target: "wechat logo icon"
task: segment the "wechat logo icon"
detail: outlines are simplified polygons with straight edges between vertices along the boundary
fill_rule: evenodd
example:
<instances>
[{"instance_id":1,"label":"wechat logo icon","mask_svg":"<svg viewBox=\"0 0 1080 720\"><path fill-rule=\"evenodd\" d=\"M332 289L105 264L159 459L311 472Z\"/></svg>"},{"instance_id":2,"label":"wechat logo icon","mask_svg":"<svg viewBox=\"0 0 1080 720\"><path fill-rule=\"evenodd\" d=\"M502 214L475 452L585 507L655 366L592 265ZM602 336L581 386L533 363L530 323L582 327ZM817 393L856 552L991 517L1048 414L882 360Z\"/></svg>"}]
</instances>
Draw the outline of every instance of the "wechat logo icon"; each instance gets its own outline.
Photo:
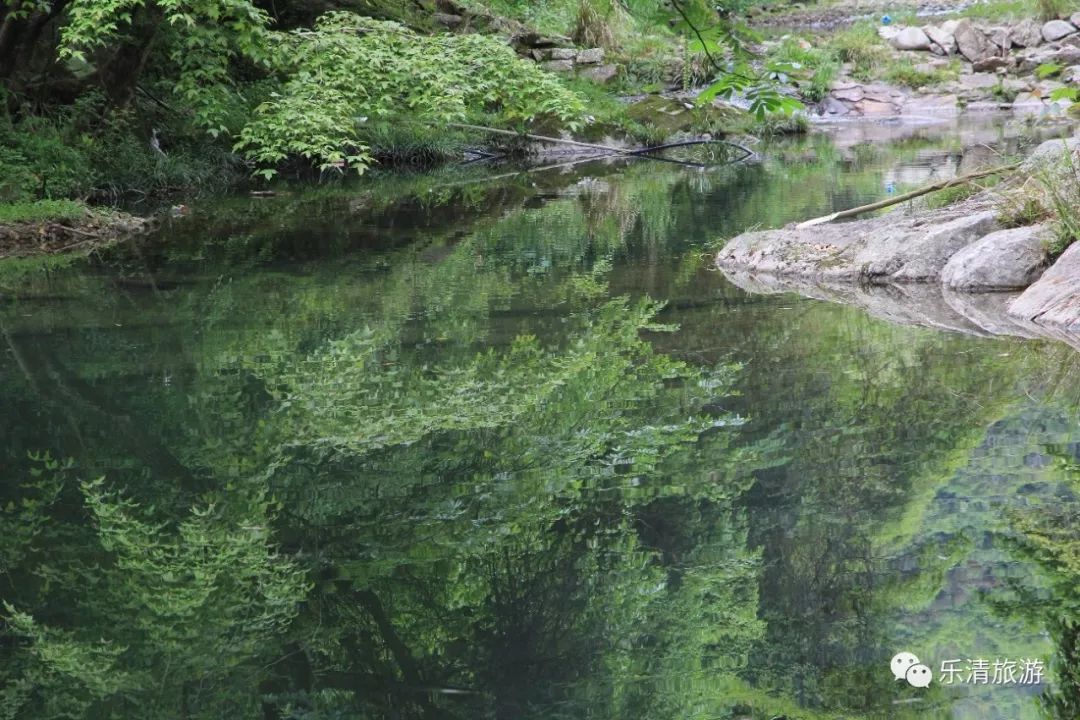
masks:
<instances>
[{"instance_id":1,"label":"wechat logo icon","mask_svg":"<svg viewBox=\"0 0 1080 720\"><path fill-rule=\"evenodd\" d=\"M918 657L909 652L898 652L890 662L890 667L896 680L905 680L914 687L925 688L929 686L933 677L932 672L928 666L920 663Z\"/></svg>"}]
</instances>

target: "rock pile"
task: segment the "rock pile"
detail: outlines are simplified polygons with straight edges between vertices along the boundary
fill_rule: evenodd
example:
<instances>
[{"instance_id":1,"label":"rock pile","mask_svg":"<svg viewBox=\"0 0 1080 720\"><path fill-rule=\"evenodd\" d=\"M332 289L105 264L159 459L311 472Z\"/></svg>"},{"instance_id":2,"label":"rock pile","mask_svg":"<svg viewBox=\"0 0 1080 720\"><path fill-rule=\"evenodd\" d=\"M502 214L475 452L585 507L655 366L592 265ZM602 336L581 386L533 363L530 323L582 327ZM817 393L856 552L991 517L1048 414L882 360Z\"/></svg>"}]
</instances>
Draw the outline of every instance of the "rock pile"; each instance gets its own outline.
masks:
<instances>
[{"instance_id":1,"label":"rock pile","mask_svg":"<svg viewBox=\"0 0 1080 720\"><path fill-rule=\"evenodd\" d=\"M532 48L527 54L547 71L562 73L573 73L601 83L608 83L618 75L618 66L614 64L604 64L604 50L600 48L579 49L570 47L555 47L551 48Z\"/></svg>"},{"instance_id":2,"label":"rock pile","mask_svg":"<svg viewBox=\"0 0 1080 720\"><path fill-rule=\"evenodd\" d=\"M936 84L932 88L900 89L873 83L859 83L842 77L820 105L820 114L831 117L852 117L954 113L961 108L986 109L1009 106L1022 113L1037 113L1071 104L1067 99L1053 100L1053 92L1070 85L1080 88L1080 12L1068 19L1039 23L1029 18L1003 27L978 24L969 19L951 20L938 24L919 27L882 26L878 31L899 56L922 52L924 58L911 68L930 77L939 71L956 73L958 60L960 72L954 79ZM1036 69L1048 65L1057 66L1056 78L1036 77Z\"/></svg>"},{"instance_id":3,"label":"rock pile","mask_svg":"<svg viewBox=\"0 0 1080 720\"><path fill-rule=\"evenodd\" d=\"M940 25L929 25L921 27L882 27L878 33L895 48L904 51L926 51L942 56L959 55L972 64L1009 56L1029 57L1033 53L1027 52L1046 43L1058 43L1052 50L1061 50L1063 41L1068 47L1080 48L1080 12L1066 20L1052 20L1041 25L1033 20L1027 19L1009 26L981 26L968 19L946 21Z\"/></svg>"}]
</instances>

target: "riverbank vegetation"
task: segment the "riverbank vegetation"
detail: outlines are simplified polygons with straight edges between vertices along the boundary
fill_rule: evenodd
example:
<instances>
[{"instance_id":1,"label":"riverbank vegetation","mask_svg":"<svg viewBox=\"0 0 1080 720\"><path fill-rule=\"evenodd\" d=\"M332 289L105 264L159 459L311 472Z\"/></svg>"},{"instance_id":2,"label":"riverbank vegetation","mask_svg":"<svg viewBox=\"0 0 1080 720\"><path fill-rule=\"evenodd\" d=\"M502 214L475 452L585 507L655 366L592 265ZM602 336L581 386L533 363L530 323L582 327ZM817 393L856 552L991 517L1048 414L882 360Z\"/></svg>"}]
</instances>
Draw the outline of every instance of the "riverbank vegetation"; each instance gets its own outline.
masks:
<instances>
[{"instance_id":1,"label":"riverbank vegetation","mask_svg":"<svg viewBox=\"0 0 1080 720\"><path fill-rule=\"evenodd\" d=\"M640 0L625 5L608 0L562 0L541 5L500 0L489 2L328 2L316 8L300 2L134 0L59 0L48 5L14 0L0 8L0 204L68 198L104 202L222 190L249 182L282 177L323 180L362 172L373 164L431 164L492 143L490 136L452 126L462 122L522 132L539 129L552 133L613 133L632 142L664 140L667 133L646 118L630 116L621 95L681 87L688 89L728 77L710 96L743 93L759 118L795 107L772 87L773 71L751 63L737 18L742 0L719 6L699 0ZM558 73L531 48L555 45L597 47L615 60L611 87ZM748 121L731 113L714 117L705 109L689 126L696 132L722 133L747 129Z\"/></svg>"}]
</instances>

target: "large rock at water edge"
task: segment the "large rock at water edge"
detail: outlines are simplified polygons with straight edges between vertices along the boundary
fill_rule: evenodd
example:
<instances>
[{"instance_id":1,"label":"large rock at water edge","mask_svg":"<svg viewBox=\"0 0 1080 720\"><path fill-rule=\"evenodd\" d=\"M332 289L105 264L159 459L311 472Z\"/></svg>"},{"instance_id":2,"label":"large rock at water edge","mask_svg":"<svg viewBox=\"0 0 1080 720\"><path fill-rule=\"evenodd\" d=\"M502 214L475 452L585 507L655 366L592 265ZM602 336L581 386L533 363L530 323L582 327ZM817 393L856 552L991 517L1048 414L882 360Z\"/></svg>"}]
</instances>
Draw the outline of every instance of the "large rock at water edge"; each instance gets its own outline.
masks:
<instances>
[{"instance_id":1,"label":"large rock at water edge","mask_svg":"<svg viewBox=\"0 0 1080 720\"><path fill-rule=\"evenodd\" d=\"M931 46L931 40L928 36L921 28L915 27L907 27L892 38L890 42L894 47L900 50L911 51L921 51L930 50Z\"/></svg>"},{"instance_id":2,"label":"large rock at water edge","mask_svg":"<svg viewBox=\"0 0 1080 720\"><path fill-rule=\"evenodd\" d=\"M1062 20L1051 20L1043 25L1042 30L1042 34L1045 40L1049 42L1057 41L1078 32L1077 27L1066 21Z\"/></svg>"},{"instance_id":3,"label":"large rock at water edge","mask_svg":"<svg viewBox=\"0 0 1080 720\"><path fill-rule=\"evenodd\" d=\"M973 207L954 206L936 211L928 217L909 218L895 211L879 217L847 223L824 224L801 229L796 227L746 233L729 241L718 254L717 265L749 272L801 277L817 280L854 281L875 283L936 281L948 260L962 248L998 228L994 212Z\"/></svg>"},{"instance_id":4,"label":"large rock at water edge","mask_svg":"<svg viewBox=\"0 0 1080 720\"><path fill-rule=\"evenodd\" d=\"M864 275L869 279L884 277L900 282L924 282L936 280L945 264L957 251L998 228L994 211L986 211L963 216L929 228L923 228L906 242L906 246L891 254L879 252L885 248L869 248L862 258L867 261L864 267Z\"/></svg>"},{"instance_id":5,"label":"large rock at water edge","mask_svg":"<svg viewBox=\"0 0 1080 720\"><path fill-rule=\"evenodd\" d=\"M949 259L941 273L941 283L950 289L972 291L996 291L1026 288L1038 278L1048 262L1047 242L1052 238L1052 230L1044 225L1035 225L992 232L960 250Z\"/></svg>"},{"instance_id":6,"label":"large rock at water edge","mask_svg":"<svg viewBox=\"0 0 1080 720\"><path fill-rule=\"evenodd\" d=\"M964 19L957 24L954 34L959 51L968 61L973 63L995 54L995 47L977 27L969 19Z\"/></svg>"},{"instance_id":7,"label":"large rock at water edge","mask_svg":"<svg viewBox=\"0 0 1080 720\"><path fill-rule=\"evenodd\" d=\"M1042 325L1051 325L1075 331L1080 330L1080 244L1074 243L1061 256L1044 274L1010 305L1008 312L1015 317Z\"/></svg>"}]
</instances>

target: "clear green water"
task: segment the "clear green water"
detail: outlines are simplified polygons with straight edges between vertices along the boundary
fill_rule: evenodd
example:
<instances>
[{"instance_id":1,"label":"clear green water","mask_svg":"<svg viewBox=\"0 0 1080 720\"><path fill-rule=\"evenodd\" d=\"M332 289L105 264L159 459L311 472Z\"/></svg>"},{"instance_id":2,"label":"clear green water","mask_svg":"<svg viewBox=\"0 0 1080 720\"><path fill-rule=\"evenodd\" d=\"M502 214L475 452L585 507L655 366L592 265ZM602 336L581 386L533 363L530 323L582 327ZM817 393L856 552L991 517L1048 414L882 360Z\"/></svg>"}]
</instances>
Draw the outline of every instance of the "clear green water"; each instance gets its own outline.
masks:
<instances>
[{"instance_id":1,"label":"clear green water","mask_svg":"<svg viewBox=\"0 0 1080 720\"><path fill-rule=\"evenodd\" d=\"M0 265L0 473L1 718L190 718L1076 718L1080 707L1078 646L1080 367L1074 350L1052 342L970 336L881 322L855 309L790 296L746 294L709 268L708 244L753 224L774 225L877 199L990 146L1011 151L1035 139L1019 127L939 128L842 147L823 137L770 146L761 165L705 173L664 164L598 165L489 179L508 170L477 169L259 199L207 200L150 239L77 260ZM900 649L916 653L937 675L943 660L1040 660L1048 668L1041 684L933 684L924 690L893 679L888 660Z\"/></svg>"}]
</instances>

